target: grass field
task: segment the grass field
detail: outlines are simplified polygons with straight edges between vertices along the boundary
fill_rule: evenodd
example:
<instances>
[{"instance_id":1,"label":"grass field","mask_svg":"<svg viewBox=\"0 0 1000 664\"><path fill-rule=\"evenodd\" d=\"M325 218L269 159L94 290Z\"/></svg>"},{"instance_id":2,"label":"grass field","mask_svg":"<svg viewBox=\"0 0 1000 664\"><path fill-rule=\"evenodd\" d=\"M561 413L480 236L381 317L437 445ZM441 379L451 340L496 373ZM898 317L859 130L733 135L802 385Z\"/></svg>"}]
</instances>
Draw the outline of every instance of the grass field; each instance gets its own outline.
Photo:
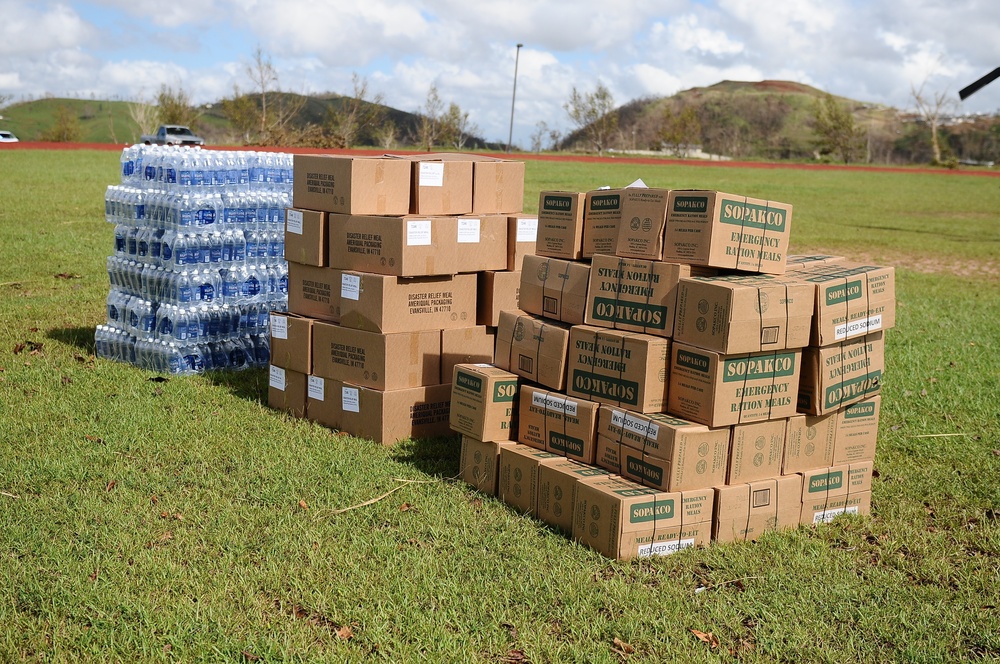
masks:
<instances>
[{"instance_id":1,"label":"grass field","mask_svg":"<svg viewBox=\"0 0 1000 664\"><path fill-rule=\"evenodd\" d=\"M535 209L539 190L622 185L640 177L653 186L716 188L793 203L793 250L842 253L897 265L898 323L887 335L887 368L871 517L841 519L828 526L769 534L755 544L712 546L654 560L620 563L609 560L451 479L459 472L456 440L412 441L386 449L266 409L266 374L261 370L156 381L153 374L94 358L93 329L103 320L112 229L102 217L104 187L118 179L116 152L0 151L0 438L0 662L159 661L706 662L995 661L1000 657L1000 281L1000 180L987 177L538 162L527 162L526 209Z\"/></svg>"}]
</instances>

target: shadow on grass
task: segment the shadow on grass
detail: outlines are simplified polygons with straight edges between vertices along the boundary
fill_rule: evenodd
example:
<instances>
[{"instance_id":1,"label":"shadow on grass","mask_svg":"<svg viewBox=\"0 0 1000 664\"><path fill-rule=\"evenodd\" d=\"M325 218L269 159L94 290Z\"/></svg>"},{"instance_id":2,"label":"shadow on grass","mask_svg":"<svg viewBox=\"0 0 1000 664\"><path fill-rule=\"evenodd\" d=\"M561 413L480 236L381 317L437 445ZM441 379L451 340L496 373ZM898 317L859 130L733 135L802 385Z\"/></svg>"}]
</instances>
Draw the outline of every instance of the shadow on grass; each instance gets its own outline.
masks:
<instances>
[{"instance_id":1,"label":"shadow on grass","mask_svg":"<svg viewBox=\"0 0 1000 664\"><path fill-rule=\"evenodd\" d=\"M205 378L209 383L227 388L231 393L240 398L260 404L266 405L268 398L268 369L256 367L238 371L209 371L204 374Z\"/></svg>"},{"instance_id":2,"label":"shadow on grass","mask_svg":"<svg viewBox=\"0 0 1000 664\"><path fill-rule=\"evenodd\" d=\"M391 456L397 461L411 465L418 470L426 474L446 478L454 478L459 474L460 452L460 436L449 436L424 439L413 439L397 442L391 451Z\"/></svg>"},{"instance_id":3,"label":"shadow on grass","mask_svg":"<svg viewBox=\"0 0 1000 664\"><path fill-rule=\"evenodd\" d=\"M95 337L95 327L70 327L68 328L51 328L45 333L48 339L73 346L91 355L96 354Z\"/></svg>"}]
</instances>

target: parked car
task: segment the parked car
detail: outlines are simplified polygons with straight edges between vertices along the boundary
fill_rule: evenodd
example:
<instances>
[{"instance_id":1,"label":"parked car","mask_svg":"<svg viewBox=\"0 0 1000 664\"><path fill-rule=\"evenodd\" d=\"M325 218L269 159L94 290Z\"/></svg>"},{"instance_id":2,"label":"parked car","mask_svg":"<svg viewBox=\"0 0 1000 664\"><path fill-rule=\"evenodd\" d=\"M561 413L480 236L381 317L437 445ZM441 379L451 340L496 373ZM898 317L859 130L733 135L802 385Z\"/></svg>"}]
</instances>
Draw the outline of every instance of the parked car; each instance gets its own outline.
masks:
<instances>
[{"instance_id":1,"label":"parked car","mask_svg":"<svg viewBox=\"0 0 1000 664\"><path fill-rule=\"evenodd\" d=\"M199 145L204 145L204 140L200 137L194 134L189 127L177 125L161 125L155 134L142 136L139 142L149 145L182 145L186 146Z\"/></svg>"},{"instance_id":2,"label":"parked car","mask_svg":"<svg viewBox=\"0 0 1000 664\"><path fill-rule=\"evenodd\" d=\"M18 142L19 140L12 132L4 130L0 130L0 143L9 143Z\"/></svg>"}]
</instances>

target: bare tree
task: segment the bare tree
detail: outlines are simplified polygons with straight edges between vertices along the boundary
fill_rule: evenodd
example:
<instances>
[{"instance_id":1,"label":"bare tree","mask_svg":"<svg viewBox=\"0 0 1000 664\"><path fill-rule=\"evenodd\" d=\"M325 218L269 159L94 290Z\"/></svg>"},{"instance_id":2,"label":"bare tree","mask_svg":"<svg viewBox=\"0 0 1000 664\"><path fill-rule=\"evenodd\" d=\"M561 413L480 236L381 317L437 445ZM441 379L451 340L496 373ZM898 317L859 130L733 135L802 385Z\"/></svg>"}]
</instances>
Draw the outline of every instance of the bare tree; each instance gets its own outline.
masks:
<instances>
[{"instance_id":1,"label":"bare tree","mask_svg":"<svg viewBox=\"0 0 1000 664\"><path fill-rule=\"evenodd\" d=\"M441 118L442 132L442 141L450 144L457 150L463 149L469 138L479 131L478 126L470 121L468 112L463 112L457 103L452 102Z\"/></svg>"},{"instance_id":2,"label":"bare tree","mask_svg":"<svg viewBox=\"0 0 1000 664\"><path fill-rule=\"evenodd\" d=\"M856 159L862 148L865 137L865 129L856 126L852 111L827 92L821 100L817 99L814 107L813 127L817 137L817 146L821 154L834 154L846 164Z\"/></svg>"},{"instance_id":3,"label":"bare tree","mask_svg":"<svg viewBox=\"0 0 1000 664\"><path fill-rule=\"evenodd\" d=\"M387 150L396 146L398 129L396 125L391 119L385 118L374 131L374 137L380 147Z\"/></svg>"},{"instance_id":4,"label":"bare tree","mask_svg":"<svg viewBox=\"0 0 1000 664\"><path fill-rule=\"evenodd\" d=\"M694 107L685 105L678 113L671 106L667 106L664 111L662 121L658 135L661 143L668 152L674 156L685 156L688 147L700 142L701 130L701 125Z\"/></svg>"},{"instance_id":5,"label":"bare tree","mask_svg":"<svg viewBox=\"0 0 1000 664\"><path fill-rule=\"evenodd\" d=\"M530 150L533 152L541 152L543 148L544 140L548 134L549 130L547 123L543 121L541 121L536 124L535 132L532 133L531 138L531 145Z\"/></svg>"},{"instance_id":6,"label":"bare tree","mask_svg":"<svg viewBox=\"0 0 1000 664\"><path fill-rule=\"evenodd\" d=\"M173 124L189 126L195 126L201 113L192 105L189 94L184 89L179 87L176 91L163 83L157 95L157 115L159 124Z\"/></svg>"},{"instance_id":7,"label":"bare tree","mask_svg":"<svg viewBox=\"0 0 1000 664\"><path fill-rule=\"evenodd\" d=\"M935 93L931 96L924 92L926 84L926 79L917 90L911 83L911 93L918 111L921 116L928 125L931 133L931 145L934 164L942 164L942 151L939 139L939 129L944 115L954 107L954 101L950 99L946 91Z\"/></svg>"},{"instance_id":8,"label":"bare tree","mask_svg":"<svg viewBox=\"0 0 1000 664\"><path fill-rule=\"evenodd\" d=\"M305 96L281 92L278 73L269 56L257 45L252 57L252 61L245 70L254 87L254 92L248 95L244 93L235 85L233 97L222 101L223 112L244 135L244 142L251 144L288 145L317 142L319 132L313 127L295 128L294 123L308 100Z\"/></svg>"},{"instance_id":9,"label":"bare tree","mask_svg":"<svg viewBox=\"0 0 1000 664\"><path fill-rule=\"evenodd\" d=\"M354 73L352 77L353 96L341 98L339 109L330 108L326 124L333 138L334 147L348 148L357 143L366 132L370 134L382 121L385 115L384 96L380 93L370 94L368 80Z\"/></svg>"},{"instance_id":10,"label":"bare tree","mask_svg":"<svg viewBox=\"0 0 1000 664\"><path fill-rule=\"evenodd\" d=\"M137 132L136 139L143 134L151 134L155 131L158 120L158 115L159 111L156 105L144 99L140 98L126 103L127 110L130 118L136 126Z\"/></svg>"},{"instance_id":11,"label":"bare tree","mask_svg":"<svg viewBox=\"0 0 1000 664\"><path fill-rule=\"evenodd\" d=\"M612 94L602 82L598 82L596 90L591 93L581 93L574 86L569 100L564 104L564 108L575 125L583 131L600 156L608 146L609 140L613 136L618 123L618 116L615 110L614 100Z\"/></svg>"},{"instance_id":12,"label":"bare tree","mask_svg":"<svg viewBox=\"0 0 1000 664\"><path fill-rule=\"evenodd\" d=\"M424 107L418 110L420 117L417 128L417 136L419 144L428 152L439 142L442 132L443 103L435 85L431 85Z\"/></svg>"}]
</instances>

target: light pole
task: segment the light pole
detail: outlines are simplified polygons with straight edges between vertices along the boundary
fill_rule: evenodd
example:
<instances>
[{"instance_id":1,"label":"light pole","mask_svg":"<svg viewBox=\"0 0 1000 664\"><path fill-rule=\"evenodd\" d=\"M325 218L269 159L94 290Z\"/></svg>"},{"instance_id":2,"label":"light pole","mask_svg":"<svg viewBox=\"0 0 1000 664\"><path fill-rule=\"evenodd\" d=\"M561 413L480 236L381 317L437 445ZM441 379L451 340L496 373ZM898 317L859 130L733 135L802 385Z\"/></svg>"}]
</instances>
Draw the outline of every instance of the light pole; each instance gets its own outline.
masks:
<instances>
[{"instance_id":1,"label":"light pole","mask_svg":"<svg viewBox=\"0 0 1000 664\"><path fill-rule=\"evenodd\" d=\"M516 96L516 91L517 75L520 49L523 47L523 43L518 43L517 46L515 61L515 67L513 87L512 97L510 127L507 147L507 151L509 154L511 150L514 113L514 108Z\"/></svg>"}]
</instances>

